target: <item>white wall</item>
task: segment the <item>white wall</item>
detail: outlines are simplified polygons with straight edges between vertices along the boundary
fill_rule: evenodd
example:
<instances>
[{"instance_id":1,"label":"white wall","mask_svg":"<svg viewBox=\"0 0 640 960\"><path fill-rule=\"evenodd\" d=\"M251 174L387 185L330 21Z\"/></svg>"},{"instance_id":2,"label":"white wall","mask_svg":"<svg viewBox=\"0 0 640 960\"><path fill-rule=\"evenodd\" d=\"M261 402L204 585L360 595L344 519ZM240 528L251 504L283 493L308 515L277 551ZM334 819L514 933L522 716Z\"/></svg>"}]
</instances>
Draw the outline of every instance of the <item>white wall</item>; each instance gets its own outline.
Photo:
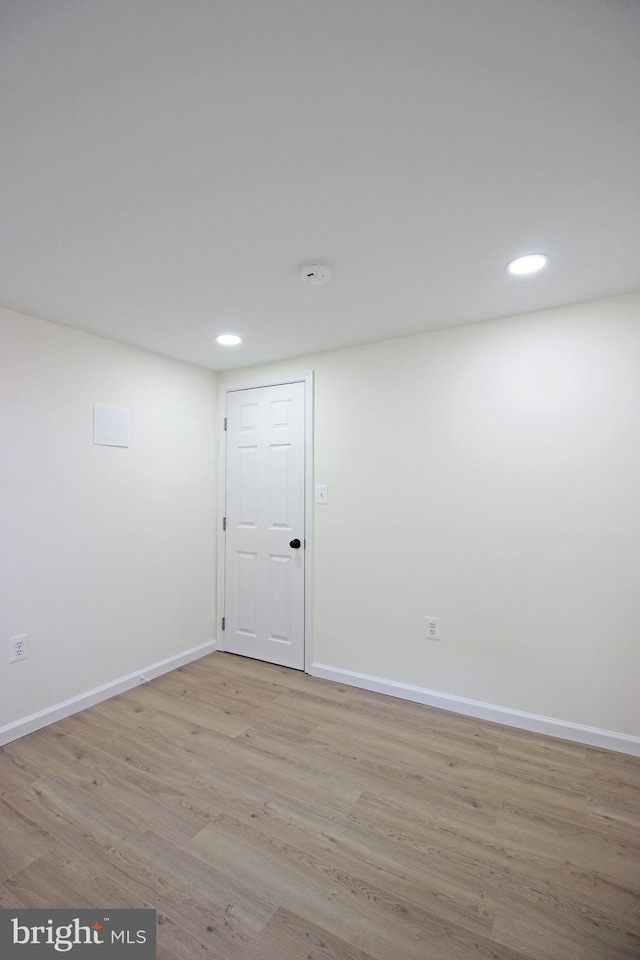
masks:
<instances>
[{"instance_id":1,"label":"white wall","mask_svg":"<svg viewBox=\"0 0 640 960\"><path fill-rule=\"evenodd\" d=\"M329 505L316 508L314 659L317 663L628 735L640 735L637 704L640 543L640 293L530 315L389 341L260 368L252 374L315 370L315 481L329 483ZM13 634L30 633L30 660L9 666L0 646L0 727L212 640L215 635L214 584L215 526L215 375L123 345L7 311L0 311L0 643ZM129 450L92 445L92 403L129 406L133 414L133 439ZM439 643L423 638L423 615L440 615L445 638Z\"/></svg>"},{"instance_id":2,"label":"white wall","mask_svg":"<svg viewBox=\"0 0 640 960\"><path fill-rule=\"evenodd\" d=\"M315 662L564 721L631 735L640 734L638 702L640 597L640 293L523 316L403 338L245 371L246 375L315 371L315 482L329 483L329 503L315 511ZM422 620L426 614L442 617L443 641L425 640ZM221 379L238 380L237 372Z\"/></svg>"},{"instance_id":3,"label":"white wall","mask_svg":"<svg viewBox=\"0 0 640 960\"><path fill-rule=\"evenodd\" d=\"M215 637L215 448L217 395L215 374L88 334L1 309L0 332L0 728L165 659L177 657ZM127 449L92 445L92 419L94 402L131 408L133 421L131 446ZM5 637L28 632L31 657L16 664L7 664Z\"/></svg>"}]
</instances>

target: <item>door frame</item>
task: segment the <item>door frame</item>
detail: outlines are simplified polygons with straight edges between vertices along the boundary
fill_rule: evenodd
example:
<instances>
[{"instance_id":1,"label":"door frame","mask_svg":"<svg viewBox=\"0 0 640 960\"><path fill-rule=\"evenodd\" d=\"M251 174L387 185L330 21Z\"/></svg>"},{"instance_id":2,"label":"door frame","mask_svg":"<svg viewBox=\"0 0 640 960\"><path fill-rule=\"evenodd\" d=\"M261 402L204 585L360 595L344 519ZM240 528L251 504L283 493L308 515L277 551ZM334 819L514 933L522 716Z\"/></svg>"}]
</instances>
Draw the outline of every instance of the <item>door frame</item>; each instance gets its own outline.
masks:
<instances>
[{"instance_id":1,"label":"door frame","mask_svg":"<svg viewBox=\"0 0 640 960\"><path fill-rule=\"evenodd\" d=\"M301 382L305 384L304 401L305 445L304 454L305 473L304 488L305 548L304 555L304 672L309 674L313 660L312 651L313 627L313 526L314 510L313 487L313 433L314 379L313 370L299 375L258 376L226 381L220 384L218 400L218 473L217 562L217 607L216 622L217 650L225 651L225 638L221 626L225 611L226 541L223 523L226 507L226 480L227 464L224 420L227 415L227 395L233 392Z\"/></svg>"}]
</instances>

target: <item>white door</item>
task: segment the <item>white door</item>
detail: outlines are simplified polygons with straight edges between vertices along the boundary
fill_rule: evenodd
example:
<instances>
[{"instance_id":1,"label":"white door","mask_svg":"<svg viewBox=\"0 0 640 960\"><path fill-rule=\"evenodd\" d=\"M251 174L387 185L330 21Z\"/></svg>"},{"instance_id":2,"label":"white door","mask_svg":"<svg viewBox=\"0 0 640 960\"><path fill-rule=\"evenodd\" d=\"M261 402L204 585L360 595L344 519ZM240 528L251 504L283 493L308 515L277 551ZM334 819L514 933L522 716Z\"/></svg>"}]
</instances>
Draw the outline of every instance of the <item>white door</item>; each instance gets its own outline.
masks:
<instances>
[{"instance_id":1,"label":"white door","mask_svg":"<svg viewBox=\"0 0 640 960\"><path fill-rule=\"evenodd\" d=\"M305 486L305 383L299 382L231 392L227 394L226 465L226 532L225 553L224 649L230 652L304 670Z\"/></svg>"}]
</instances>

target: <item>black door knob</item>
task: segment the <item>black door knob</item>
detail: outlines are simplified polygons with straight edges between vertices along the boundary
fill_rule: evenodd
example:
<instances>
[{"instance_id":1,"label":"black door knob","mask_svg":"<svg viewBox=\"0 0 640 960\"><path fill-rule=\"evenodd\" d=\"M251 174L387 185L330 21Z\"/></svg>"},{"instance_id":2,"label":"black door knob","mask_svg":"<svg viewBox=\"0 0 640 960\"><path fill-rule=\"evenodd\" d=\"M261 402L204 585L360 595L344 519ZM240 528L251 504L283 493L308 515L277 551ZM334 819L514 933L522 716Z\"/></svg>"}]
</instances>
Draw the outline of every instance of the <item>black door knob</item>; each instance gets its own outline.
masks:
<instances>
[{"instance_id":1,"label":"black door knob","mask_svg":"<svg viewBox=\"0 0 640 960\"><path fill-rule=\"evenodd\" d=\"M298 549L301 547L301 543L300 539L297 538L290 541L290 547L294 549Z\"/></svg>"}]
</instances>

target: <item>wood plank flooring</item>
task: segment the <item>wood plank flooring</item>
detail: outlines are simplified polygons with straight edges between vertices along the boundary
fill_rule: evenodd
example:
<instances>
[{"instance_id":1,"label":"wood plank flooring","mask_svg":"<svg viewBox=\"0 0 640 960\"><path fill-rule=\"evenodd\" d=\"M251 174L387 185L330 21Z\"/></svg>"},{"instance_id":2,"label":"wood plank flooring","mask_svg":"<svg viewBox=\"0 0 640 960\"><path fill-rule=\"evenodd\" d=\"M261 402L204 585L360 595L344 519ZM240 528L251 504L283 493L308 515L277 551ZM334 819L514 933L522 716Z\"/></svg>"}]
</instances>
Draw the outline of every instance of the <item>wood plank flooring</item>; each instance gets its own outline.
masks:
<instances>
[{"instance_id":1,"label":"wood plank flooring","mask_svg":"<svg viewBox=\"0 0 640 960\"><path fill-rule=\"evenodd\" d=\"M640 950L640 760L487 723L316 679L284 668L217 653L0 749L0 907L154 907L158 912L159 960L480 960L638 960Z\"/></svg>"}]
</instances>

